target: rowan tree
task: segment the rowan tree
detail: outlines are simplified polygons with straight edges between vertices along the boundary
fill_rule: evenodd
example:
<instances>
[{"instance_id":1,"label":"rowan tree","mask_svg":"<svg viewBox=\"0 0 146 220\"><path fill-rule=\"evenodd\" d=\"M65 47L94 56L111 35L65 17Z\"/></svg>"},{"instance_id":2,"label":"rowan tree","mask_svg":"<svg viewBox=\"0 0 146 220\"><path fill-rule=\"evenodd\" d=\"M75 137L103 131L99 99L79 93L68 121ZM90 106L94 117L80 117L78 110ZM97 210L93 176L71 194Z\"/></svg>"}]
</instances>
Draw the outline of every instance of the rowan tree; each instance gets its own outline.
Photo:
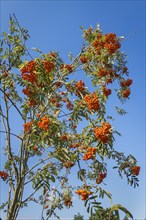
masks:
<instances>
[{"instance_id":1,"label":"rowan tree","mask_svg":"<svg viewBox=\"0 0 146 220\"><path fill-rule=\"evenodd\" d=\"M138 186L138 176L140 169L135 158L131 155L125 156L123 152L118 152L114 146L115 137L120 134L112 125L112 116L108 114L107 103L110 102L110 96L117 95L118 99L123 104L128 100L131 92L130 87L132 83L127 67L126 54L120 50L123 37L119 37L114 33L110 33L104 34L98 25L94 28L85 29L81 27L83 34L83 44L78 55L74 57L70 54L70 62L67 63L62 60L58 52L51 51L44 55L38 48L32 48L39 54L34 59L28 51L26 45L29 35L26 29L21 27L15 15L10 17L10 33L2 33L0 53L0 72L2 101L0 112L3 125L3 129L1 133L5 134L6 143L4 148L5 162L4 166L0 172L1 181L5 181L9 190L7 200L1 205L1 209L5 210L7 216L6 220L16 220L20 210L27 205L30 201L42 204L42 220L46 210L46 219L56 214L56 209L62 209L64 206L70 208L73 204L73 195L79 196L87 208L87 211L93 213L94 209L99 219L120 219L118 210L125 212L127 216L132 218L131 213L127 209L120 205L115 205L106 209L104 209L98 199L106 196L111 199L111 194L104 189L104 182L108 174L107 169L107 161L114 160L115 164L114 169L118 171L120 177L125 176L129 185ZM21 121L21 130L16 133L13 124ZM81 183L78 185L72 185L70 178L72 175ZM117 106L112 110L117 112L123 116L125 111ZM25 190L27 186L32 188L31 195L26 195ZM82 78L89 77L85 80L76 80L77 76ZM17 144L12 143L12 139L17 138ZM87 80L91 83L92 87L86 85ZM83 129L79 128L82 124Z\"/></svg>"}]
</instances>

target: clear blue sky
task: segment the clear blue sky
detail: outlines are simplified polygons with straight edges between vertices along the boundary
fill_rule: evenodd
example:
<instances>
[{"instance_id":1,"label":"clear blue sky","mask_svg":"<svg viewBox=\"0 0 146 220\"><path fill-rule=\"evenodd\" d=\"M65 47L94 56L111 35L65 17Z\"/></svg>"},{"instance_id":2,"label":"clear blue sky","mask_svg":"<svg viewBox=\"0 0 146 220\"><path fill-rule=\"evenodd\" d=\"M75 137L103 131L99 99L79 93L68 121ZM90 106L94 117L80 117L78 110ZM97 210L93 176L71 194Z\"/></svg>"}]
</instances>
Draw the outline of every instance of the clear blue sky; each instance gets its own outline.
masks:
<instances>
[{"instance_id":1,"label":"clear blue sky","mask_svg":"<svg viewBox=\"0 0 146 220\"><path fill-rule=\"evenodd\" d=\"M67 52L72 52L74 56L79 52L82 42L80 25L81 25L87 28L91 25L94 27L97 23L101 23L101 28L104 33L114 32L119 36L123 36L127 37L122 46L122 50L126 52L128 56L128 65L131 76L134 82L132 86L132 94L130 100L126 105L126 110L129 114L124 117L118 117L114 123L115 126L123 135L116 143L118 151L123 151L127 154L131 153L136 157L141 168L140 179L140 187L135 189L127 185L126 181L122 180L116 175L111 174L110 178L107 178L107 188L113 195L113 202L122 204L130 210L134 214L134 218L141 220L145 218L145 174L145 129L145 47L146 49L145 40L145 1L89 1L38 1L14 1L11 0L7 1L1 1L1 24L1 31L8 31L9 14L15 13L21 25L27 28L29 31L31 38L28 43L28 48L37 47L46 53L52 50L58 51L64 60L68 60ZM65 218L72 218L78 211L86 217L87 216L81 202L76 197L74 209L60 211L60 217ZM27 209L21 213L20 217L39 219L41 211L32 205L30 211Z\"/></svg>"}]
</instances>

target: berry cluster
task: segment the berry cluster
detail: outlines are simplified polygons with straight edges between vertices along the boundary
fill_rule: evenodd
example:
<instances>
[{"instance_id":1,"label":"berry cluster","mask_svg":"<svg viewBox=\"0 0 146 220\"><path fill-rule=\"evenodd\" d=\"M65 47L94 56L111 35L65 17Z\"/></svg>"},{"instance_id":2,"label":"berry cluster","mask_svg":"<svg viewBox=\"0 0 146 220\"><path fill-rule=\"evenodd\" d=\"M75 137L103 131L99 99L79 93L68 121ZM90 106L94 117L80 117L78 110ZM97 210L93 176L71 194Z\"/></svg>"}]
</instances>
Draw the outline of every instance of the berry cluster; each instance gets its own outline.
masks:
<instances>
[{"instance_id":1,"label":"berry cluster","mask_svg":"<svg viewBox=\"0 0 146 220\"><path fill-rule=\"evenodd\" d=\"M23 125L24 129L25 132L29 132L31 128L32 124L32 122L27 122Z\"/></svg>"},{"instance_id":2,"label":"berry cluster","mask_svg":"<svg viewBox=\"0 0 146 220\"><path fill-rule=\"evenodd\" d=\"M106 49L110 55L111 54L112 54L116 52L120 47L121 46L116 36L116 34L112 33L108 33L110 34L101 35L103 34L97 34L96 38L95 39L92 44L92 45L96 50L96 52L100 55L102 49Z\"/></svg>"},{"instance_id":3,"label":"berry cluster","mask_svg":"<svg viewBox=\"0 0 146 220\"><path fill-rule=\"evenodd\" d=\"M131 173L134 175L138 176L140 171L140 166L133 166L131 169Z\"/></svg>"},{"instance_id":4,"label":"berry cluster","mask_svg":"<svg viewBox=\"0 0 146 220\"><path fill-rule=\"evenodd\" d=\"M50 103L54 105L58 108L61 106L59 102L59 99L56 97L50 99Z\"/></svg>"},{"instance_id":5,"label":"berry cluster","mask_svg":"<svg viewBox=\"0 0 146 220\"><path fill-rule=\"evenodd\" d=\"M103 68L99 68L97 75L100 77L104 77L110 75L110 71L108 71L108 70Z\"/></svg>"},{"instance_id":6,"label":"berry cluster","mask_svg":"<svg viewBox=\"0 0 146 220\"><path fill-rule=\"evenodd\" d=\"M98 95L97 97L96 93L91 93L93 94L89 94L85 95L84 100L85 101L87 105L89 110L91 110L98 111L100 107L98 99Z\"/></svg>"},{"instance_id":7,"label":"berry cluster","mask_svg":"<svg viewBox=\"0 0 146 220\"><path fill-rule=\"evenodd\" d=\"M112 92L111 89L107 89L106 87L103 87L102 93L103 91L104 96L108 97L111 93Z\"/></svg>"},{"instance_id":8,"label":"berry cluster","mask_svg":"<svg viewBox=\"0 0 146 220\"><path fill-rule=\"evenodd\" d=\"M8 173L4 172L5 171L0 171L0 178L2 178L4 182L5 181L6 181L8 177Z\"/></svg>"},{"instance_id":9,"label":"berry cluster","mask_svg":"<svg viewBox=\"0 0 146 220\"><path fill-rule=\"evenodd\" d=\"M64 134L60 136L60 140L64 141L68 140L68 135L66 134Z\"/></svg>"},{"instance_id":10,"label":"berry cluster","mask_svg":"<svg viewBox=\"0 0 146 220\"><path fill-rule=\"evenodd\" d=\"M27 63L24 67L21 68L22 78L27 81L33 83L37 82L37 77L36 79L35 71L37 64L37 62L33 60L31 60L31 61Z\"/></svg>"},{"instance_id":11,"label":"berry cluster","mask_svg":"<svg viewBox=\"0 0 146 220\"><path fill-rule=\"evenodd\" d=\"M80 144L76 142L74 143L69 147L72 148L77 148L81 145Z\"/></svg>"},{"instance_id":12,"label":"berry cluster","mask_svg":"<svg viewBox=\"0 0 146 220\"><path fill-rule=\"evenodd\" d=\"M64 205L67 207L73 206L72 205L72 198L71 198L67 195L68 196L64 196L63 201L64 201Z\"/></svg>"},{"instance_id":13,"label":"berry cluster","mask_svg":"<svg viewBox=\"0 0 146 220\"><path fill-rule=\"evenodd\" d=\"M69 168L73 167L75 164L74 163L70 161L67 161L63 163L63 166L68 169Z\"/></svg>"},{"instance_id":14,"label":"berry cluster","mask_svg":"<svg viewBox=\"0 0 146 220\"><path fill-rule=\"evenodd\" d=\"M85 90L84 86L85 86L84 82L81 80L79 80L76 84L77 89L80 91L84 91Z\"/></svg>"},{"instance_id":15,"label":"berry cluster","mask_svg":"<svg viewBox=\"0 0 146 220\"><path fill-rule=\"evenodd\" d=\"M110 34L105 34L104 46L107 50L109 53L110 54L112 54L116 52L120 47L121 46L118 40L117 39L116 34L112 33L108 33Z\"/></svg>"},{"instance_id":16,"label":"berry cluster","mask_svg":"<svg viewBox=\"0 0 146 220\"><path fill-rule=\"evenodd\" d=\"M73 105L68 99L67 105L66 103L66 108L69 110L73 110Z\"/></svg>"},{"instance_id":17,"label":"berry cluster","mask_svg":"<svg viewBox=\"0 0 146 220\"><path fill-rule=\"evenodd\" d=\"M73 66L68 64L63 64L60 66L60 70L63 70L64 68L67 69L69 73L72 73L73 71Z\"/></svg>"},{"instance_id":18,"label":"berry cluster","mask_svg":"<svg viewBox=\"0 0 146 220\"><path fill-rule=\"evenodd\" d=\"M92 147L88 147L87 149L86 147L86 152L85 152L83 157L81 158L84 160L94 159L95 157L96 152L96 148Z\"/></svg>"},{"instance_id":19,"label":"berry cluster","mask_svg":"<svg viewBox=\"0 0 146 220\"><path fill-rule=\"evenodd\" d=\"M100 127L98 127L94 128L94 133L96 138L103 143L107 143L109 140L109 139L111 132L111 125L107 122L103 122Z\"/></svg>"},{"instance_id":20,"label":"berry cluster","mask_svg":"<svg viewBox=\"0 0 146 220\"><path fill-rule=\"evenodd\" d=\"M49 128L49 118L45 116L44 117L40 119L42 120L38 122L38 127L44 130L45 131L47 131Z\"/></svg>"},{"instance_id":21,"label":"berry cluster","mask_svg":"<svg viewBox=\"0 0 146 220\"><path fill-rule=\"evenodd\" d=\"M46 73L50 73L54 68L55 66L54 62L49 61L45 60L43 61L42 62L44 66L44 70L45 68Z\"/></svg>"},{"instance_id":22,"label":"berry cluster","mask_svg":"<svg viewBox=\"0 0 146 220\"><path fill-rule=\"evenodd\" d=\"M77 193L80 197L81 195L81 200L87 200L90 194L91 196L92 192L86 189L79 189L77 190L76 191L76 195Z\"/></svg>"},{"instance_id":23,"label":"berry cluster","mask_svg":"<svg viewBox=\"0 0 146 220\"><path fill-rule=\"evenodd\" d=\"M126 98L130 95L131 92L129 87L131 86L133 81L131 80L133 79L128 79L124 81L119 82L121 83L120 84L122 88L122 95L125 99Z\"/></svg>"},{"instance_id":24,"label":"berry cluster","mask_svg":"<svg viewBox=\"0 0 146 220\"><path fill-rule=\"evenodd\" d=\"M100 184L107 175L106 173L100 173L96 181L97 184Z\"/></svg>"},{"instance_id":25,"label":"berry cluster","mask_svg":"<svg viewBox=\"0 0 146 220\"><path fill-rule=\"evenodd\" d=\"M82 62L83 64L87 62L88 59L87 58L85 55L83 55L81 56L80 57L81 64Z\"/></svg>"},{"instance_id":26,"label":"berry cluster","mask_svg":"<svg viewBox=\"0 0 146 220\"><path fill-rule=\"evenodd\" d=\"M32 60L23 66L20 70L21 70L22 78L23 79L27 82L31 83L25 87L22 91L27 97L28 95L28 100L29 100L28 104L29 106L33 106L37 104L37 102L35 101L33 96L39 88L42 88L45 84L47 77L43 83L39 83L39 79L38 76L40 76L40 70L44 69L47 74L51 72L55 68L55 64L54 61L51 61L52 59L53 58L51 52L50 54L50 60L45 60L47 59L41 60L40 59L40 64L38 61L34 60ZM34 86L35 84L35 88Z\"/></svg>"}]
</instances>

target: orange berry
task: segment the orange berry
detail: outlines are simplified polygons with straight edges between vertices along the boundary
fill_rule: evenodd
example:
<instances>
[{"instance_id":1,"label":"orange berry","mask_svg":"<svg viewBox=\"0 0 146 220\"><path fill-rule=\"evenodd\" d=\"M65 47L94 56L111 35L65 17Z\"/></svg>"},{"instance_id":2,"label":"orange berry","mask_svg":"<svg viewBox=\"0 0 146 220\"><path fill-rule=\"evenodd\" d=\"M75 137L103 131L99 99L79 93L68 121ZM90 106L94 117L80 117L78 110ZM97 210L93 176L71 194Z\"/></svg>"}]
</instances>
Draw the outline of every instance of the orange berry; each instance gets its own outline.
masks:
<instances>
[{"instance_id":1,"label":"orange berry","mask_svg":"<svg viewBox=\"0 0 146 220\"><path fill-rule=\"evenodd\" d=\"M131 172L132 174L137 176L138 175L139 175L140 170L140 166L134 166L131 168Z\"/></svg>"},{"instance_id":2,"label":"orange berry","mask_svg":"<svg viewBox=\"0 0 146 220\"><path fill-rule=\"evenodd\" d=\"M87 61L87 57L84 55L83 54L80 58L80 60L82 63L86 63Z\"/></svg>"},{"instance_id":3,"label":"orange berry","mask_svg":"<svg viewBox=\"0 0 146 220\"><path fill-rule=\"evenodd\" d=\"M130 89L126 89L128 90L123 90L122 95L125 99L126 98L130 95L131 92Z\"/></svg>"},{"instance_id":4,"label":"orange berry","mask_svg":"<svg viewBox=\"0 0 146 220\"><path fill-rule=\"evenodd\" d=\"M34 146L33 149L34 151L38 151L38 147L36 146Z\"/></svg>"}]
</instances>

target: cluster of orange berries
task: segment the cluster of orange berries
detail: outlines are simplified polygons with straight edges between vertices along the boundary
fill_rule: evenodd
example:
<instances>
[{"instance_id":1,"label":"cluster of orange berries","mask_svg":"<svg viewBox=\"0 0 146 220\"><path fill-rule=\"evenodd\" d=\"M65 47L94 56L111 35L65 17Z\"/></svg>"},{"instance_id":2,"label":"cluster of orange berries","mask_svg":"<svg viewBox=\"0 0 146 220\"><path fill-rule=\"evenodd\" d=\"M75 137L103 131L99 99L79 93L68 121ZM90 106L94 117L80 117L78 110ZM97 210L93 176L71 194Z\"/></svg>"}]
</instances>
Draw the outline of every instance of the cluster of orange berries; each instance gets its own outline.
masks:
<instances>
[{"instance_id":1,"label":"cluster of orange berries","mask_svg":"<svg viewBox=\"0 0 146 220\"><path fill-rule=\"evenodd\" d=\"M97 54L100 54L101 49L105 48L104 47L103 37L102 34L97 34L96 38L95 39L92 44L92 45L96 50Z\"/></svg>"},{"instance_id":2,"label":"cluster of orange berries","mask_svg":"<svg viewBox=\"0 0 146 220\"><path fill-rule=\"evenodd\" d=\"M64 200L64 204L66 207L70 207L72 205L72 201L71 198L66 198L65 196Z\"/></svg>"},{"instance_id":3,"label":"cluster of orange berries","mask_svg":"<svg viewBox=\"0 0 146 220\"><path fill-rule=\"evenodd\" d=\"M29 62L25 65L25 66L21 68L22 78L23 79L33 84L36 83L37 83L37 78L35 73L36 65L37 67L37 62L33 60ZM35 93L34 92L29 86L25 86L27 87L21 91L25 94L25 95L29 97L29 106L31 106L35 105L35 101L33 100L31 96Z\"/></svg>"},{"instance_id":4,"label":"cluster of orange berries","mask_svg":"<svg viewBox=\"0 0 146 220\"><path fill-rule=\"evenodd\" d=\"M140 166L133 166L131 169L131 173L134 175L138 176L140 171Z\"/></svg>"},{"instance_id":5,"label":"cluster of orange berries","mask_svg":"<svg viewBox=\"0 0 146 220\"><path fill-rule=\"evenodd\" d=\"M68 64L63 64L60 66L60 70L64 69L64 68L68 70L69 73L72 73L73 71L73 66Z\"/></svg>"},{"instance_id":6,"label":"cluster of orange berries","mask_svg":"<svg viewBox=\"0 0 146 220\"><path fill-rule=\"evenodd\" d=\"M97 75L100 77L104 77L110 75L110 71L108 71L108 70L103 68L99 68Z\"/></svg>"},{"instance_id":7,"label":"cluster of orange berries","mask_svg":"<svg viewBox=\"0 0 146 220\"><path fill-rule=\"evenodd\" d=\"M38 61L32 60L28 62L25 66L21 68L22 77L23 79L33 83L34 82L38 81L37 80L35 72L36 73L35 71L37 71L37 67L39 67L39 64L36 62ZM47 73L51 72L54 68L55 66L54 62L46 60L43 60L42 63L46 72Z\"/></svg>"},{"instance_id":8,"label":"cluster of orange berries","mask_svg":"<svg viewBox=\"0 0 146 220\"><path fill-rule=\"evenodd\" d=\"M32 83L36 82L37 81L36 76L34 72L36 68L37 64L37 62L33 60L31 60L31 61L27 63L24 67L21 68L22 77L23 79L28 81Z\"/></svg>"},{"instance_id":9,"label":"cluster of orange berries","mask_svg":"<svg viewBox=\"0 0 146 220\"><path fill-rule=\"evenodd\" d=\"M50 121L48 117L44 116L44 117L40 119L42 120L38 122L38 127L44 130L45 131L47 131L49 128L49 123Z\"/></svg>"},{"instance_id":10,"label":"cluster of orange berries","mask_svg":"<svg viewBox=\"0 0 146 220\"><path fill-rule=\"evenodd\" d=\"M116 34L112 33L108 33L110 34L101 35L103 34L97 34L96 38L95 39L92 44L92 46L96 48L96 51L99 55L100 53L100 51L105 48L106 50L107 48L108 53L111 54L115 53L120 47L121 46L116 36Z\"/></svg>"},{"instance_id":11,"label":"cluster of orange berries","mask_svg":"<svg viewBox=\"0 0 146 220\"><path fill-rule=\"evenodd\" d=\"M99 176L96 181L97 184L100 184L107 175L106 173L100 173Z\"/></svg>"},{"instance_id":12,"label":"cluster of orange berries","mask_svg":"<svg viewBox=\"0 0 146 220\"><path fill-rule=\"evenodd\" d=\"M69 135L65 134L61 136L60 135L60 140L64 141L68 140L68 136Z\"/></svg>"},{"instance_id":13,"label":"cluster of orange berries","mask_svg":"<svg viewBox=\"0 0 146 220\"><path fill-rule=\"evenodd\" d=\"M111 89L109 89L105 87L104 86L102 91L105 96L108 97L111 93L112 92Z\"/></svg>"},{"instance_id":14,"label":"cluster of orange berries","mask_svg":"<svg viewBox=\"0 0 146 220\"><path fill-rule=\"evenodd\" d=\"M31 61L27 63L24 67L21 68L22 79L23 79L29 82L34 86L34 83L37 87L41 87L43 86L42 82L41 84L38 83L37 72L39 69L39 63L35 60L31 60ZM28 104L29 106L33 106L36 105L36 101L31 97L35 90L34 88L33 90L31 86L26 86L26 88L21 91L24 93L27 97L28 95L29 100ZM55 67L55 63L51 61L45 60L43 60L42 63L46 73L50 73ZM50 53L51 58L54 55Z\"/></svg>"},{"instance_id":15,"label":"cluster of orange berries","mask_svg":"<svg viewBox=\"0 0 146 220\"><path fill-rule=\"evenodd\" d=\"M30 121L31 122L27 122L23 125L24 129L25 132L29 132L31 128L32 122Z\"/></svg>"},{"instance_id":16,"label":"cluster of orange berries","mask_svg":"<svg viewBox=\"0 0 146 220\"><path fill-rule=\"evenodd\" d=\"M94 93L85 95L84 100L85 101L87 105L89 110L93 110L98 111L100 107L98 99L98 95L97 97L96 93L92 92Z\"/></svg>"},{"instance_id":17,"label":"cluster of orange berries","mask_svg":"<svg viewBox=\"0 0 146 220\"><path fill-rule=\"evenodd\" d=\"M10 93L9 92L5 92L5 97L8 98L10 97Z\"/></svg>"},{"instance_id":18,"label":"cluster of orange berries","mask_svg":"<svg viewBox=\"0 0 146 220\"><path fill-rule=\"evenodd\" d=\"M94 159L95 157L96 152L96 148L92 147L88 147L87 149L86 147L86 152L85 152L83 157L81 158L84 160Z\"/></svg>"},{"instance_id":19,"label":"cluster of orange berries","mask_svg":"<svg viewBox=\"0 0 146 220\"><path fill-rule=\"evenodd\" d=\"M54 84L58 87L58 88L63 86L62 82L59 81Z\"/></svg>"},{"instance_id":20,"label":"cluster of orange berries","mask_svg":"<svg viewBox=\"0 0 146 220\"><path fill-rule=\"evenodd\" d=\"M99 141L103 143L107 143L109 141L109 137L111 133L111 125L107 122L103 122L100 127L98 127L94 128L94 132L95 136Z\"/></svg>"},{"instance_id":21,"label":"cluster of orange berries","mask_svg":"<svg viewBox=\"0 0 146 220\"><path fill-rule=\"evenodd\" d=\"M133 81L131 80L133 79L127 79L127 80L120 82L120 84L123 90L122 92L122 96L125 98L127 98L130 94L131 92L129 86L131 86Z\"/></svg>"},{"instance_id":22,"label":"cluster of orange berries","mask_svg":"<svg viewBox=\"0 0 146 220\"><path fill-rule=\"evenodd\" d=\"M34 91L27 86L26 87L26 88L21 91L27 96L30 97L34 94Z\"/></svg>"},{"instance_id":23,"label":"cluster of orange berries","mask_svg":"<svg viewBox=\"0 0 146 220\"><path fill-rule=\"evenodd\" d=\"M38 151L38 147L37 146L33 146L33 149L36 153Z\"/></svg>"},{"instance_id":24,"label":"cluster of orange berries","mask_svg":"<svg viewBox=\"0 0 146 220\"><path fill-rule=\"evenodd\" d=\"M104 78L105 82L105 85L107 85L113 82L114 78L116 78L120 75L118 74L112 69L111 68L110 70L105 68L109 68L107 64L107 67L104 68L102 67L99 68L97 74L98 77L106 77Z\"/></svg>"},{"instance_id":25,"label":"cluster of orange berries","mask_svg":"<svg viewBox=\"0 0 146 220\"><path fill-rule=\"evenodd\" d=\"M73 167L75 164L73 162L69 161L64 162L63 160L63 166L68 169L69 168Z\"/></svg>"},{"instance_id":26,"label":"cluster of orange berries","mask_svg":"<svg viewBox=\"0 0 146 220\"><path fill-rule=\"evenodd\" d=\"M35 93L35 91L31 88L29 86L25 86L27 87L22 90L22 91L27 97L28 95L29 100L28 105L31 106L32 106L36 105L36 101L32 98L32 95L36 94Z\"/></svg>"},{"instance_id":27,"label":"cluster of orange berries","mask_svg":"<svg viewBox=\"0 0 146 220\"><path fill-rule=\"evenodd\" d=\"M54 104L58 109L60 106L61 106L57 97L55 98L56 97L50 99L50 103Z\"/></svg>"},{"instance_id":28,"label":"cluster of orange berries","mask_svg":"<svg viewBox=\"0 0 146 220\"><path fill-rule=\"evenodd\" d=\"M6 181L8 177L8 173L4 172L5 171L0 171L0 178L2 178L4 182L5 181Z\"/></svg>"},{"instance_id":29,"label":"cluster of orange berries","mask_svg":"<svg viewBox=\"0 0 146 220\"><path fill-rule=\"evenodd\" d=\"M76 84L77 89L80 91L84 91L85 90L84 85L85 87L85 83L81 80L79 80Z\"/></svg>"},{"instance_id":30,"label":"cluster of orange berries","mask_svg":"<svg viewBox=\"0 0 146 220\"><path fill-rule=\"evenodd\" d=\"M81 200L87 200L90 194L91 196L92 192L88 190L83 188L84 189L80 188L82 189L79 189L75 191L77 195L78 194L80 197L81 195Z\"/></svg>"},{"instance_id":31,"label":"cluster of orange berries","mask_svg":"<svg viewBox=\"0 0 146 220\"><path fill-rule=\"evenodd\" d=\"M44 66L44 68L46 72L46 73L50 73L54 68L55 66L54 62L45 60L42 61L42 62Z\"/></svg>"},{"instance_id":32,"label":"cluster of orange berries","mask_svg":"<svg viewBox=\"0 0 146 220\"><path fill-rule=\"evenodd\" d=\"M80 144L76 142L74 143L69 147L72 148L77 148L81 145Z\"/></svg>"},{"instance_id":33,"label":"cluster of orange berries","mask_svg":"<svg viewBox=\"0 0 146 220\"><path fill-rule=\"evenodd\" d=\"M68 99L67 105L66 103L66 108L70 110L73 110L73 105Z\"/></svg>"},{"instance_id":34,"label":"cluster of orange berries","mask_svg":"<svg viewBox=\"0 0 146 220\"><path fill-rule=\"evenodd\" d=\"M108 33L110 34L105 34L104 47L108 50L109 54L112 54L116 52L120 47L121 46L117 39L116 34L112 33Z\"/></svg>"},{"instance_id":35,"label":"cluster of orange berries","mask_svg":"<svg viewBox=\"0 0 146 220\"><path fill-rule=\"evenodd\" d=\"M81 63L86 63L88 59L87 58L85 55L81 55L83 56L80 56L80 59Z\"/></svg>"}]
</instances>

